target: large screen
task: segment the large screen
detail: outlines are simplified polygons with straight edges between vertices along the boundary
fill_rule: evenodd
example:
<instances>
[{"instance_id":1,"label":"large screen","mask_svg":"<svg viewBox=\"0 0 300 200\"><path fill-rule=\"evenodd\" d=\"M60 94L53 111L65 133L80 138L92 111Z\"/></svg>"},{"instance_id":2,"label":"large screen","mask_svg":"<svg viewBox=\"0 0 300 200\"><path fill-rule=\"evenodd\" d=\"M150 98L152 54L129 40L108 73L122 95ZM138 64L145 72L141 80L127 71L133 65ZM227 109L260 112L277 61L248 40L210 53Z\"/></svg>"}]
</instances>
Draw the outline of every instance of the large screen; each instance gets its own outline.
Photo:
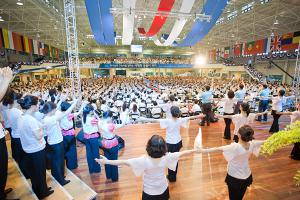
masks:
<instances>
[{"instance_id":1,"label":"large screen","mask_svg":"<svg viewBox=\"0 0 300 200\"><path fill-rule=\"evenodd\" d=\"M142 53L143 50L143 46L141 45L131 45L131 53Z\"/></svg>"}]
</instances>

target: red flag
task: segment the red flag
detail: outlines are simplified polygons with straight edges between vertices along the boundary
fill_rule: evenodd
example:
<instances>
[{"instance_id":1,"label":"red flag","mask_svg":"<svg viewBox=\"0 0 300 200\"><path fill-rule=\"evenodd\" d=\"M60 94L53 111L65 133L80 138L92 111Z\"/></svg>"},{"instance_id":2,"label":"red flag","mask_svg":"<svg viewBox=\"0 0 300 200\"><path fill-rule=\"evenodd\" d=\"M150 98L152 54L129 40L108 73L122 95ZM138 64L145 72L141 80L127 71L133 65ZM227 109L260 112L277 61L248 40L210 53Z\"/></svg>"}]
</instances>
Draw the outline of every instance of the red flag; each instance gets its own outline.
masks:
<instances>
[{"instance_id":1,"label":"red flag","mask_svg":"<svg viewBox=\"0 0 300 200\"><path fill-rule=\"evenodd\" d=\"M241 56L242 50L242 44L238 44L234 45L234 56Z\"/></svg>"},{"instance_id":2,"label":"red flag","mask_svg":"<svg viewBox=\"0 0 300 200\"><path fill-rule=\"evenodd\" d=\"M263 39L255 41L254 47L253 54L264 53L264 51L265 39Z\"/></svg>"}]
</instances>

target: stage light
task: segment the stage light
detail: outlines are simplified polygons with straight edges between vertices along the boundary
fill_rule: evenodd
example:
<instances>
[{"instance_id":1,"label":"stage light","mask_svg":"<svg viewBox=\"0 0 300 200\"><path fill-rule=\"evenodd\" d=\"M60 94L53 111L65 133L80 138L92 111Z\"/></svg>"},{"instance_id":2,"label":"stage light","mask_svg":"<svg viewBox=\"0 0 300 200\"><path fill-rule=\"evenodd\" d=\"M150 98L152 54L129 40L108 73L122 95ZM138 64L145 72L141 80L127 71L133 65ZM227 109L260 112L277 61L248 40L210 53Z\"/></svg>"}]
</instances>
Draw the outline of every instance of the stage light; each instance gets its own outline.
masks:
<instances>
[{"instance_id":1,"label":"stage light","mask_svg":"<svg viewBox=\"0 0 300 200\"><path fill-rule=\"evenodd\" d=\"M6 21L1 17L3 16L0 16L0 17L0 22Z\"/></svg>"},{"instance_id":2,"label":"stage light","mask_svg":"<svg viewBox=\"0 0 300 200\"><path fill-rule=\"evenodd\" d=\"M206 62L206 58L202 56L199 56L196 58L196 62L194 62L198 65L204 65Z\"/></svg>"},{"instance_id":3,"label":"stage light","mask_svg":"<svg viewBox=\"0 0 300 200\"><path fill-rule=\"evenodd\" d=\"M20 6L24 5L22 4L24 3L20 2L20 0L17 1L19 2L15 3Z\"/></svg>"}]
</instances>

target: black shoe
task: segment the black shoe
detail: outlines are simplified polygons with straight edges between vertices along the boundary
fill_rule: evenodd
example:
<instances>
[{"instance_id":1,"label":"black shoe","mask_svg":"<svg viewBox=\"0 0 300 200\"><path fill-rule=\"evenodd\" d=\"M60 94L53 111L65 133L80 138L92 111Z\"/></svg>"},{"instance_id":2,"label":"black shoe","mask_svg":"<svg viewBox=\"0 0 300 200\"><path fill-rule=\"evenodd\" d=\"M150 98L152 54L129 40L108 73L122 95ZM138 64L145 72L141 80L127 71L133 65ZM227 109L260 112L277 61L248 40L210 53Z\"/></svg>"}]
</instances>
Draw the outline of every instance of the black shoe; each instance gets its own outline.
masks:
<instances>
[{"instance_id":1,"label":"black shoe","mask_svg":"<svg viewBox=\"0 0 300 200\"><path fill-rule=\"evenodd\" d=\"M4 195L6 195L14 190L11 188L9 188L4 190Z\"/></svg>"},{"instance_id":2,"label":"black shoe","mask_svg":"<svg viewBox=\"0 0 300 200\"><path fill-rule=\"evenodd\" d=\"M43 199L49 196L54 193L54 190L50 190L43 195L39 197L39 199Z\"/></svg>"},{"instance_id":3,"label":"black shoe","mask_svg":"<svg viewBox=\"0 0 300 200\"><path fill-rule=\"evenodd\" d=\"M63 186L71 182L69 181L71 180L65 180L61 185Z\"/></svg>"}]
</instances>

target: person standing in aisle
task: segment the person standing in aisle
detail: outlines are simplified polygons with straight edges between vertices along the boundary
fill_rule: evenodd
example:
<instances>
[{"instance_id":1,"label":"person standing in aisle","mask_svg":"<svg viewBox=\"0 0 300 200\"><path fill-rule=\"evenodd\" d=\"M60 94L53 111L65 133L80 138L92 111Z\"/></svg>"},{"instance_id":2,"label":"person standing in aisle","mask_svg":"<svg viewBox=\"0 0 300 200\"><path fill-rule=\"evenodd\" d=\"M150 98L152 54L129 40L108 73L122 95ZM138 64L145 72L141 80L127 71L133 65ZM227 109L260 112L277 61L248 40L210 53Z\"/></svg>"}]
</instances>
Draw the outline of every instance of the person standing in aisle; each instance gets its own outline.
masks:
<instances>
[{"instance_id":1,"label":"person standing in aisle","mask_svg":"<svg viewBox=\"0 0 300 200\"><path fill-rule=\"evenodd\" d=\"M187 125L188 120L196 119L202 117L203 117L203 115L199 115L195 116L180 118L180 111L179 107L175 106L172 106L170 110L171 112L172 118L162 119L156 119L140 118L139 121L150 122L159 122L161 128L166 129L166 137L167 151L172 153L175 152L179 152L182 147L183 147L182 143L182 139L180 133L180 128L182 127L186 127ZM168 175L167 177L170 182L176 182L177 173L178 165L177 165L175 170L168 170Z\"/></svg>"},{"instance_id":2,"label":"person standing in aisle","mask_svg":"<svg viewBox=\"0 0 300 200\"><path fill-rule=\"evenodd\" d=\"M44 139L43 129L43 125L37 120L32 115L37 111L39 106L38 104L39 102L37 97L29 95L25 95L24 99L17 100L21 107L24 111L24 113L19 120L18 126L22 132L20 136L22 147L25 153L26 164L26 168L28 171L34 193L35 193L40 200L50 195L54 192L51 188L48 188L46 181L46 160L45 145L46 143Z\"/></svg>"},{"instance_id":3,"label":"person standing in aisle","mask_svg":"<svg viewBox=\"0 0 300 200\"><path fill-rule=\"evenodd\" d=\"M204 126L206 121L208 127L210 125L210 121L213 116L212 109L213 92L213 88L214 80L212 80L211 86L205 86L205 90L207 90L201 94L200 99L201 97L202 106L201 111L202 109L203 114L205 114L205 116L202 120L200 124L202 126Z\"/></svg>"},{"instance_id":4,"label":"person standing in aisle","mask_svg":"<svg viewBox=\"0 0 300 200\"><path fill-rule=\"evenodd\" d=\"M273 134L279 131L279 119L281 115L277 113L284 111L283 110L283 105L286 101L285 96L284 98L285 92L286 91L282 89L278 91L278 96L272 98L272 113L271 113L273 117L273 121L272 125L269 130L269 133Z\"/></svg>"},{"instance_id":5,"label":"person standing in aisle","mask_svg":"<svg viewBox=\"0 0 300 200\"><path fill-rule=\"evenodd\" d=\"M237 102L236 98L235 100L234 97L234 93L232 90L228 91L227 96L228 98L221 100L224 101L224 115L234 115L234 109ZM229 140L231 139L231 133L230 128L232 120L229 118L224 118L225 126L226 124L224 131L224 137L222 138Z\"/></svg>"},{"instance_id":6,"label":"person standing in aisle","mask_svg":"<svg viewBox=\"0 0 300 200\"><path fill-rule=\"evenodd\" d=\"M62 185L65 185L70 182L69 180L65 180L64 175L65 177L64 171L65 173L64 156L64 150L63 137L60 126L59 125L59 121L72 112L72 111L75 107L78 101L79 100L75 99L74 100L72 104L66 111L62 112L57 112L56 108L57 108L55 103L51 102L46 102L43 107L41 112L45 114L43 121L44 132L45 131L47 135L47 144L48 142L50 148L51 162L51 173L54 178Z\"/></svg>"},{"instance_id":7,"label":"person standing in aisle","mask_svg":"<svg viewBox=\"0 0 300 200\"><path fill-rule=\"evenodd\" d=\"M264 141L257 141L253 140L254 131L249 125L245 125L239 128L238 132L240 139L238 143L232 143L229 145L219 147L204 149L200 148L200 152L204 153L217 152L223 152L224 158L228 162L227 169L227 174L225 180L227 184L229 193L229 200L242 200L247 189L251 185L253 181L251 170L249 164L249 157L253 154L258 157L260 148Z\"/></svg>"},{"instance_id":8,"label":"person standing in aisle","mask_svg":"<svg viewBox=\"0 0 300 200\"><path fill-rule=\"evenodd\" d=\"M242 83L239 84L239 88L235 93L235 98L238 100L235 107L234 114L239 114L240 110L240 108L239 110L240 106L243 102L245 98L246 92L245 84L243 80L242 79Z\"/></svg>"},{"instance_id":9,"label":"person standing in aisle","mask_svg":"<svg viewBox=\"0 0 300 200\"><path fill-rule=\"evenodd\" d=\"M269 101L269 97L270 91L267 84L263 84L262 87L264 88L260 91L259 95L260 99L259 104L259 112L263 112L267 110L268 109ZM258 116L258 120L257 121L263 122L261 121L267 122L268 116L267 118L267 114L264 114L263 118L263 120L261 116Z\"/></svg>"},{"instance_id":10,"label":"person standing in aisle","mask_svg":"<svg viewBox=\"0 0 300 200\"><path fill-rule=\"evenodd\" d=\"M6 143L5 139L6 131L2 125L2 123L0 123L0 178L0 199L6 199L6 195L13 190L12 189L12 188L5 189L7 180L8 159L8 156ZM10 68L6 67L7 68L1 68L0 71L0 102L1 102L8 88L13 76L13 74Z\"/></svg>"}]
</instances>

